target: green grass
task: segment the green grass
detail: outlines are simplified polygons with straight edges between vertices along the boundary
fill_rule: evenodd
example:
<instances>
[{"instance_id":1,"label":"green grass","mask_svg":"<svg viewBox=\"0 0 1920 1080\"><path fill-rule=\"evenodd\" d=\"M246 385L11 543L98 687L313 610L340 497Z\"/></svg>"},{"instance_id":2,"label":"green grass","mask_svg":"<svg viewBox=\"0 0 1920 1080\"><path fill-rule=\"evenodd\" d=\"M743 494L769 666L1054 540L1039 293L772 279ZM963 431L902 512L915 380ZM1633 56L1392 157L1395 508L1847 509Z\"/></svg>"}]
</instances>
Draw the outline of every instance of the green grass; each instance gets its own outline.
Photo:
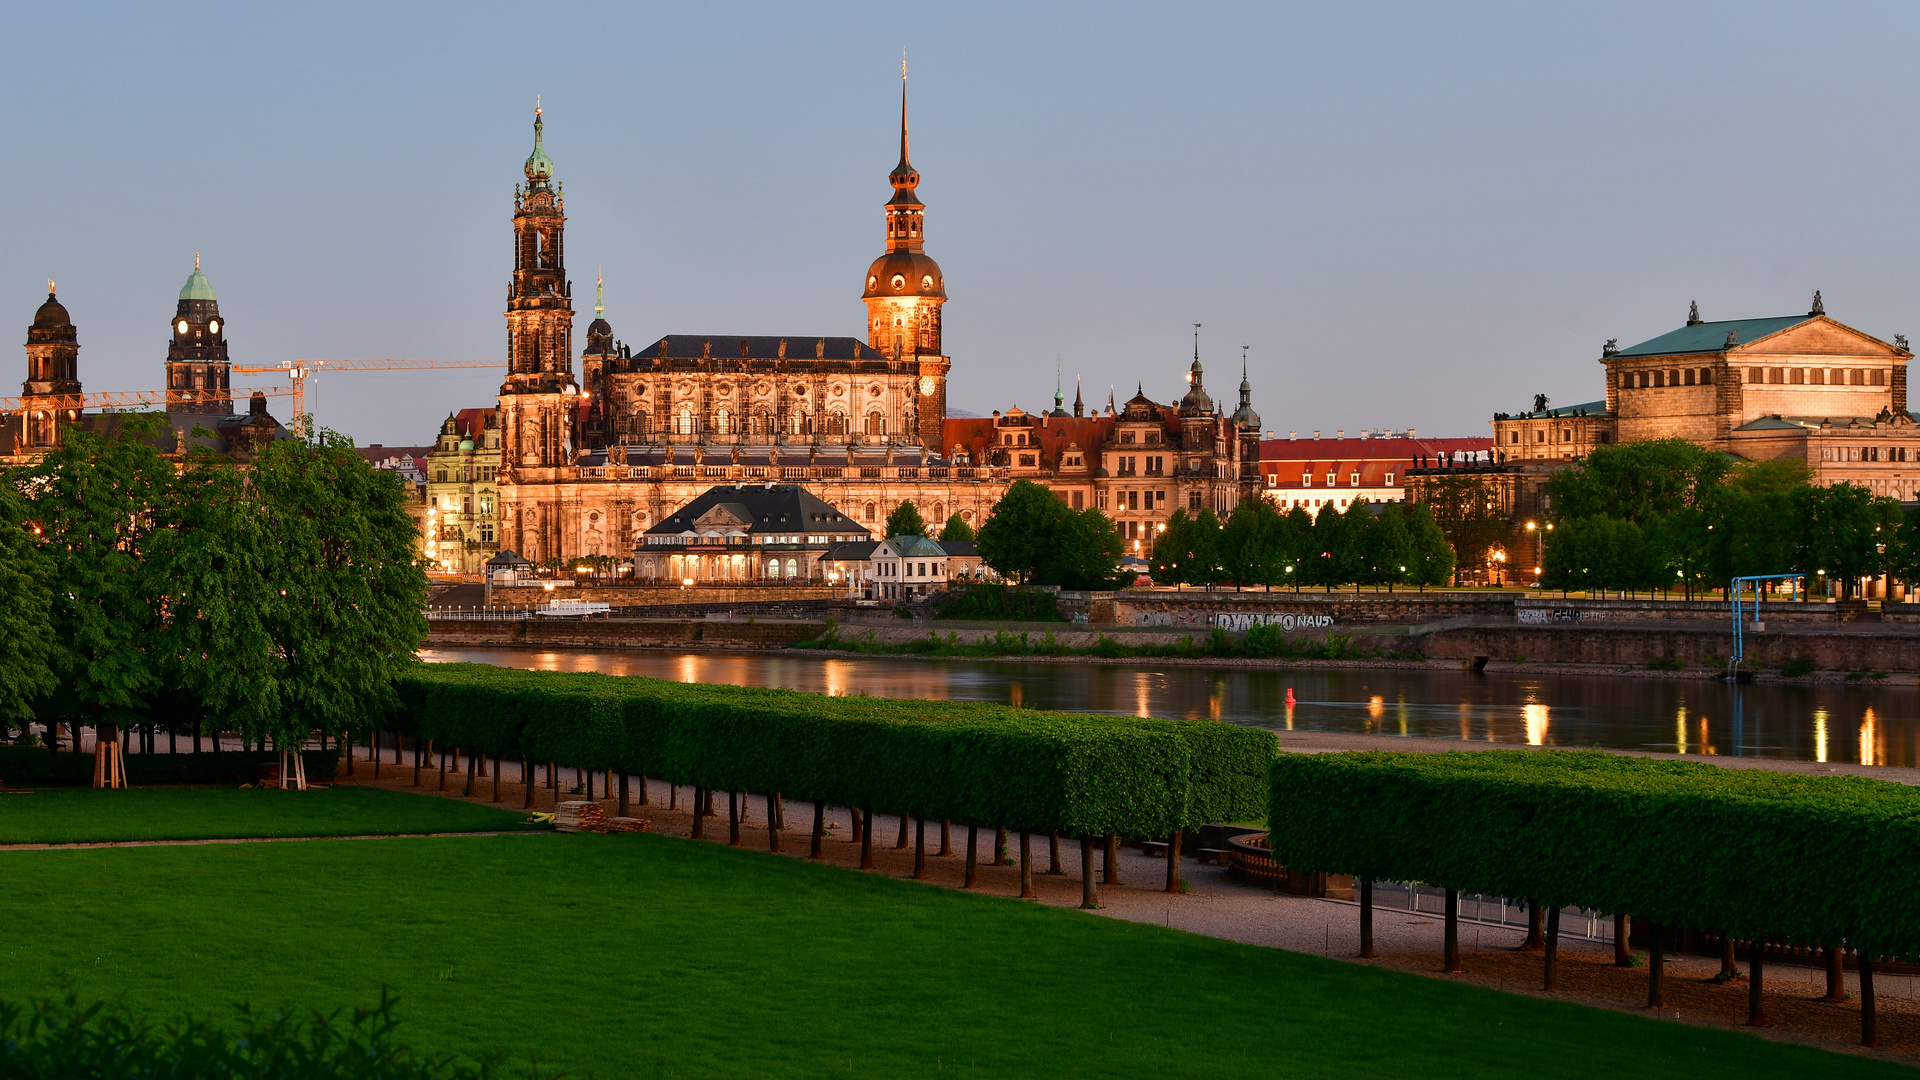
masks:
<instances>
[{"instance_id":1,"label":"green grass","mask_svg":"<svg viewBox=\"0 0 1920 1080\"><path fill-rule=\"evenodd\" d=\"M27 924L0 943L6 996L119 996L153 1016L229 1015L234 1002L335 1007L376 1001L382 983L400 995L401 1039L423 1049L471 1053L502 1045L579 1076L620 1077L1107 1077L1740 1077L1913 1076L1906 1068L1748 1037L1526 997L827 867L778 856L659 836L550 835L0 853L0 896Z\"/></svg>"},{"instance_id":2,"label":"green grass","mask_svg":"<svg viewBox=\"0 0 1920 1080\"><path fill-rule=\"evenodd\" d=\"M300 792L266 788L198 787L190 788L52 789L0 794L0 844L266 837L325 836L503 830L520 827L526 813L403 792L361 787L331 787Z\"/></svg>"}]
</instances>

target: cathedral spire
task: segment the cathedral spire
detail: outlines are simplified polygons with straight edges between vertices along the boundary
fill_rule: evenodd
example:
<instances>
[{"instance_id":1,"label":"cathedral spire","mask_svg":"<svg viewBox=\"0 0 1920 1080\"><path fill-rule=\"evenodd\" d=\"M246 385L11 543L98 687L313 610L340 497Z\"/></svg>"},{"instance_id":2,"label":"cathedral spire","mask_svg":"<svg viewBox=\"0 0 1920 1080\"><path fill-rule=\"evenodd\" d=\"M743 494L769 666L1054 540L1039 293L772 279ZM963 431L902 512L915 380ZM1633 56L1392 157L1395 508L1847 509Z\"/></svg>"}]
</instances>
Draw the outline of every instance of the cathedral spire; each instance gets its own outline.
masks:
<instances>
[{"instance_id":1,"label":"cathedral spire","mask_svg":"<svg viewBox=\"0 0 1920 1080\"><path fill-rule=\"evenodd\" d=\"M600 320L604 318L604 282L603 273L597 273L596 284L596 299L594 307L595 319Z\"/></svg>"},{"instance_id":2,"label":"cathedral spire","mask_svg":"<svg viewBox=\"0 0 1920 1080\"><path fill-rule=\"evenodd\" d=\"M543 134L544 124L542 116L543 110L537 100L534 127L535 145L526 162L523 170L528 182L528 191L545 190L554 174L554 163L544 150L543 143Z\"/></svg>"},{"instance_id":3,"label":"cathedral spire","mask_svg":"<svg viewBox=\"0 0 1920 1080\"><path fill-rule=\"evenodd\" d=\"M1084 414L1084 408L1082 398L1081 376L1076 376L1076 394L1074 404L1074 417L1082 417Z\"/></svg>"}]
</instances>

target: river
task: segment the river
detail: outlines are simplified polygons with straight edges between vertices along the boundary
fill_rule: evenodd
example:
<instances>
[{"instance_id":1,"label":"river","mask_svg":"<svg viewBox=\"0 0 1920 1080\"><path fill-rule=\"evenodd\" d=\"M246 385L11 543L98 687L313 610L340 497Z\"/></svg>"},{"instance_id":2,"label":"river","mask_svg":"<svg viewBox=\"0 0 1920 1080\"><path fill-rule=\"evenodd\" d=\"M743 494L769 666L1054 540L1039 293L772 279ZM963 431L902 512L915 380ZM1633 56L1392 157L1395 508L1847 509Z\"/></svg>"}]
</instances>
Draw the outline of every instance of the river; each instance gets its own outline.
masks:
<instances>
[{"instance_id":1,"label":"river","mask_svg":"<svg viewBox=\"0 0 1920 1080\"><path fill-rule=\"evenodd\" d=\"M1736 687L1700 680L1352 669L1239 669L1218 667L928 660L912 658L839 658L793 653L730 653L647 650L615 652L457 647L422 650L428 661L465 661L531 669L578 671L883 697L991 701L1033 708L1176 718L1205 718L1274 729L1454 739L1523 745L1633 749L1912 767L1920 764L1920 692L1908 686L1769 684Z\"/></svg>"}]
</instances>

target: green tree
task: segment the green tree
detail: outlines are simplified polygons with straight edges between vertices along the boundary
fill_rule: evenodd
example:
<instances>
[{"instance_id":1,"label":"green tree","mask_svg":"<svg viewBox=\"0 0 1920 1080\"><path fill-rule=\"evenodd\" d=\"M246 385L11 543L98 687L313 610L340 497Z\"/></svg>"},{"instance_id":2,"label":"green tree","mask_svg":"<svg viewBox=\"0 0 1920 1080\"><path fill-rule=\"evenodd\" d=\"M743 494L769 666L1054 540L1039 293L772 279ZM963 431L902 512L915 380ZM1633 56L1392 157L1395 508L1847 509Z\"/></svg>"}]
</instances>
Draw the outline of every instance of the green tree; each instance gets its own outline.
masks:
<instances>
[{"instance_id":1,"label":"green tree","mask_svg":"<svg viewBox=\"0 0 1920 1080\"><path fill-rule=\"evenodd\" d=\"M1047 488L1030 480L1023 479L1013 482L978 531L977 542L982 560L1004 578L1029 584L1050 556L1047 548L1054 525L1065 504Z\"/></svg>"},{"instance_id":2,"label":"green tree","mask_svg":"<svg viewBox=\"0 0 1920 1080\"><path fill-rule=\"evenodd\" d=\"M42 547L12 474L0 476L0 639L7 643L0 651L0 741L5 738L9 721L20 721L23 733L32 716L34 701L52 693L56 685L52 667L55 645L51 620L53 597L49 583L54 577L54 563Z\"/></svg>"},{"instance_id":3,"label":"green tree","mask_svg":"<svg viewBox=\"0 0 1920 1080\"><path fill-rule=\"evenodd\" d=\"M1898 522L1898 504L1892 499L1873 496L1868 490L1845 483L1824 487L1806 487L1799 491L1801 551L1800 571L1839 582L1840 599L1852 599L1861 579L1884 572L1886 547L1893 541Z\"/></svg>"},{"instance_id":4,"label":"green tree","mask_svg":"<svg viewBox=\"0 0 1920 1080\"><path fill-rule=\"evenodd\" d=\"M962 516L956 512L949 517L944 526L938 539L942 541L976 541L976 534L974 530Z\"/></svg>"},{"instance_id":5,"label":"green tree","mask_svg":"<svg viewBox=\"0 0 1920 1080\"><path fill-rule=\"evenodd\" d=\"M1583 462L1553 474L1545 488L1557 520L1604 516L1643 523L1651 517L1672 513L1692 505L1721 482L1731 466L1726 455L1701 448L1685 439L1669 438L1596 447Z\"/></svg>"},{"instance_id":6,"label":"green tree","mask_svg":"<svg viewBox=\"0 0 1920 1080\"><path fill-rule=\"evenodd\" d=\"M1382 506L1379 515L1372 517L1362 538L1361 547L1363 559L1365 583L1373 585L1386 585L1390 593L1395 585L1413 580L1413 554L1411 533L1408 528L1405 508L1397 504Z\"/></svg>"},{"instance_id":7,"label":"green tree","mask_svg":"<svg viewBox=\"0 0 1920 1080\"><path fill-rule=\"evenodd\" d=\"M1408 581L1421 587L1446 585L1452 578L1455 562L1454 550L1433 515L1430 504L1422 502L1412 505L1405 518L1408 535L1409 562Z\"/></svg>"},{"instance_id":8,"label":"green tree","mask_svg":"<svg viewBox=\"0 0 1920 1080\"><path fill-rule=\"evenodd\" d=\"M1220 537L1220 560L1226 579L1241 587L1256 585L1270 586L1285 580L1286 549L1285 540L1286 523L1272 503L1264 497L1256 496L1239 502L1230 513Z\"/></svg>"},{"instance_id":9,"label":"green tree","mask_svg":"<svg viewBox=\"0 0 1920 1080\"><path fill-rule=\"evenodd\" d=\"M1304 508L1295 506L1284 516L1280 537L1281 583L1294 585L1296 593L1302 584L1310 583L1312 562L1318 558L1313 539L1314 519Z\"/></svg>"},{"instance_id":10,"label":"green tree","mask_svg":"<svg viewBox=\"0 0 1920 1080\"><path fill-rule=\"evenodd\" d=\"M1164 525L1149 556L1150 572L1155 582L1162 584L1185 584L1193 564L1192 553L1193 525L1184 508L1174 510Z\"/></svg>"},{"instance_id":11,"label":"green tree","mask_svg":"<svg viewBox=\"0 0 1920 1080\"><path fill-rule=\"evenodd\" d=\"M1037 583L1078 590L1111 588L1119 575L1118 565L1125 551L1125 543L1114 523L1097 509L1074 511L1056 497L1060 510L1051 531L1050 557L1041 565Z\"/></svg>"},{"instance_id":12,"label":"green tree","mask_svg":"<svg viewBox=\"0 0 1920 1080\"><path fill-rule=\"evenodd\" d=\"M1480 477L1471 475L1445 475L1436 477L1423 486L1422 500L1454 550L1455 567L1485 568L1492 550L1511 548L1511 525L1499 511L1495 493Z\"/></svg>"},{"instance_id":13,"label":"green tree","mask_svg":"<svg viewBox=\"0 0 1920 1080\"><path fill-rule=\"evenodd\" d=\"M1192 520L1189 544L1189 568L1187 582L1212 587L1228 579L1222 563L1223 543L1221 522L1210 508L1203 508Z\"/></svg>"},{"instance_id":14,"label":"green tree","mask_svg":"<svg viewBox=\"0 0 1920 1080\"><path fill-rule=\"evenodd\" d=\"M28 514L42 530L42 549L51 560L53 667L59 684L42 719L65 718L97 727L129 723L158 684L148 640L156 621L156 607L141 565L157 506L175 472L149 441L161 439L166 421L151 414L126 417L106 435L68 428L62 445L20 474Z\"/></svg>"},{"instance_id":15,"label":"green tree","mask_svg":"<svg viewBox=\"0 0 1920 1080\"><path fill-rule=\"evenodd\" d=\"M410 663L425 632L426 577L416 557L416 532L406 513L406 494L396 475L374 470L340 437L325 431L315 441L288 440L270 444L246 467L207 456L181 474L163 534L155 538L149 574L164 587L168 618L160 637L173 676L196 693L223 726L295 750L315 731L339 737L394 706L392 680Z\"/></svg>"},{"instance_id":16,"label":"green tree","mask_svg":"<svg viewBox=\"0 0 1920 1080\"><path fill-rule=\"evenodd\" d=\"M926 536L928 530L925 522L912 501L908 500L899 504L888 516L885 527L887 537L915 535Z\"/></svg>"}]
</instances>

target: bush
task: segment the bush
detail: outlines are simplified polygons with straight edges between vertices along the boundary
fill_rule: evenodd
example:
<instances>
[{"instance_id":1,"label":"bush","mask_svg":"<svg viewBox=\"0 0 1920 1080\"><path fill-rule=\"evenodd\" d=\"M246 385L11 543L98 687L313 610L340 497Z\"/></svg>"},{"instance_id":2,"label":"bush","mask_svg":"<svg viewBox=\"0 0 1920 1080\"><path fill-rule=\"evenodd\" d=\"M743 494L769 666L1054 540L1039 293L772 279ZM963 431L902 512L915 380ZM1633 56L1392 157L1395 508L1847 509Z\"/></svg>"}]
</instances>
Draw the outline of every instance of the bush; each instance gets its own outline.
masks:
<instances>
[{"instance_id":1,"label":"bush","mask_svg":"<svg viewBox=\"0 0 1920 1080\"><path fill-rule=\"evenodd\" d=\"M1651 670L1672 671L1684 670L1684 663L1679 657L1656 657L1646 662L1646 667Z\"/></svg>"},{"instance_id":2,"label":"bush","mask_svg":"<svg viewBox=\"0 0 1920 1080\"><path fill-rule=\"evenodd\" d=\"M276 751L221 751L217 752L162 754L124 754L128 785L139 786L167 784L234 784L256 782L261 765L277 765L280 757ZM93 781L94 755L90 753L50 752L44 747L0 746L0 783L20 785L90 785ZM309 782L326 782L334 779L340 758L338 749L303 751Z\"/></svg>"},{"instance_id":3,"label":"bush","mask_svg":"<svg viewBox=\"0 0 1920 1080\"><path fill-rule=\"evenodd\" d=\"M1222 724L1038 712L990 704L839 697L748 687L687 684L631 677L507 670L477 665L431 665L401 681L402 706L394 725L422 736L513 758L623 771L724 790L777 791L794 798L1039 831L1153 836L1211 821L1239 820L1263 809L1265 769L1276 747L1271 732Z\"/></svg>"},{"instance_id":4,"label":"bush","mask_svg":"<svg viewBox=\"0 0 1920 1080\"><path fill-rule=\"evenodd\" d=\"M1804 677L1812 673L1814 669L1813 660L1806 658L1792 658L1781 664L1779 670L1780 674L1785 677L1792 678Z\"/></svg>"},{"instance_id":5,"label":"bush","mask_svg":"<svg viewBox=\"0 0 1920 1080\"><path fill-rule=\"evenodd\" d=\"M1031 621L1066 621L1058 611L1056 594L1052 590L1010 587L1002 583L986 583L978 585L949 589L941 601L935 617L939 619Z\"/></svg>"},{"instance_id":6,"label":"bush","mask_svg":"<svg viewBox=\"0 0 1920 1080\"><path fill-rule=\"evenodd\" d=\"M1920 792L1904 785L1855 777L1807 776L1624 757L1592 751L1491 751L1483 752L1284 755L1272 765L1271 840L1277 861L1293 869L1342 873L1378 880L1415 880L1443 887L1635 915L1668 926L1687 926L1808 946L1844 944L1876 954L1920 958L1920 919L1912 914L1911 898L1920 887L1920 864L1899 855L1920 845Z\"/></svg>"},{"instance_id":7,"label":"bush","mask_svg":"<svg viewBox=\"0 0 1920 1080\"><path fill-rule=\"evenodd\" d=\"M315 1011L303 1019L286 1006L271 1014L256 1014L243 1006L233 1031L197 1018L161 1026L129 1013L124 1006L82 1005L73 993L60 1002L43 1001L29 1005L0 1001L0 1076L25 1080L66 1080L73 1077L191 1077L200 1080L478 1080L499 1075L499 1055L490 1055L478 1065L457 1064L447 1057L422 1058L394 1040L393 999L383 991L379 1006L354 1010L349 1017Z\"/></svg>"}]
</instances>

